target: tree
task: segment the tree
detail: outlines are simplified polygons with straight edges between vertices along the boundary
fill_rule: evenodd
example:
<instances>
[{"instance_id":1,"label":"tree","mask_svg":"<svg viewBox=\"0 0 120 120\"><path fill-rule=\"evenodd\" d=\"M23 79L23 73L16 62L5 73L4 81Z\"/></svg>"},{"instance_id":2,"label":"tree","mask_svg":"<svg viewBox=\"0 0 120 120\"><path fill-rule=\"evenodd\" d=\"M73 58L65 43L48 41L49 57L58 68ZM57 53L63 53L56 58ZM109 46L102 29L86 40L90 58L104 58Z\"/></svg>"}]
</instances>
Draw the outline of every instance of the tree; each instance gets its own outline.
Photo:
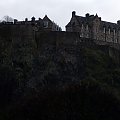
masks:
<instances>
[{"instance_id":1,"label":"tree","mask_svg":"<svg viewBox=\"0 0 120 120\"><path fill-rule=\"evenodd\" d=\"M13 22L14 19L11 17L7 15L3 17L1 21L2 22Z\"/></svg>"}]
</instances>

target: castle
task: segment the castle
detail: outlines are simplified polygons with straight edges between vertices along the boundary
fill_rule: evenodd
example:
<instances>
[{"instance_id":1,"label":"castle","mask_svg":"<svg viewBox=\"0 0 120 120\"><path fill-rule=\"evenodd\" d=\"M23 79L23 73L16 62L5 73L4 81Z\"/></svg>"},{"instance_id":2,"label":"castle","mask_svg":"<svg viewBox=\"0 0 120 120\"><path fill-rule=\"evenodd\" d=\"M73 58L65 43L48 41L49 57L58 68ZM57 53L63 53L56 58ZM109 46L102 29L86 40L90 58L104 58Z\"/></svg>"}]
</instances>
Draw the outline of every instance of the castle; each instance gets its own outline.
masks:
<instances>
[{"instance_id":1,"label":"castle","mask_svg":"<svg viewBox=\"0 0 120 120\"><path fill-rule=\"evenodd\" d=\"M118 24L103 21L102 22L100 17L92 15L86 14L86 17L76 16L75 12L72 12L72 17L70 21L66 26L66 31L61 31L61 28L53 22L46 16L42 19L40 17L37 21L33 16L30 21L26 18L25 21L22 21L14 20L14 22L4 22L0 23L0 50L3 52L0 52L1 58L0 63L2 64L7 63L5 64L10 64L15 66L19 66L19 64L32 64L32 59L33 61L34 56L36 56L44 61L44 58L50 57L51 58L53 57L53 53L64 56L66 56L67 54L66 62L69 61L75 62L76 56L77 52L79 54L82 48L86 47L95 48L99 48L106 52L109 55L119 61L120 59L120 35L119 22L118 20Z\"/></svg>"},{"instance_id":2,"label":"castle","mask_svg":"<svg viewBox=\"0 0 120 120\"><path fill-rule=\"evenodd\" d=\"M45 16L42 20L40 17L37 21L35 18L36 17L32 17L30 21L29 22L28 18L25 18L25 21L19 21L16 19L14 19L14 22L8 22L10 21L4 22L6 21L1 22L0 25L19 25L17 26L22 25L29 25L34 26L35 29L41 31L62 31L61 27L60 27L55 23L49 19L47 15L45 15Z\"/></svg>"},{"instance_id":3,"label":"castle","mask_svg":"<svg viewBox=\"0 0 120 120\"><path fill-rule=\"evenodd\" d=\"M113 23L104 21L101 20L101 17L98 17L97 13L96 15L90 15L88 12L85 17L79 16L77 16L75 11L72 12L72 17L70 21L66 26L66 31L69 32L78 32L80 33L80 37L95 39L97 42L97 40L102 41L114 43L120 43L120 21L117 21L117 23Z\"/></svg>"},{"instance_id":4,"label":"castle","mask_svg":"<svg viewBox=\"0 0 120 120\"><path fill-rule=\"evenodd\" d=\"M74 10L72 13L72 17L70 21L65 27L66 27L66 31L62 32L62 33L67 35L68 31L70 33L78 33L80 37L76 36L78 40L79 39L84 38L94 40L94 41L96 44L105 45L113 46L113 44L119 48L120 50L120 21L117 21L117 23L113 23L105 21L102 21L100 17L96 14L97 15L91 15L88 13L84 16L86 17L76 15L76 13ZM19 21L16 19L14 19L14 22L1 22L0 25L0 29L2 32L3 26L17 26L13 28L17 30L18 26L21 27L21 30L17 32L23 31L22 30L23 28L27 30L26 28L28 27L34 31L39 32L44 32L46 31L51 32L56 31L61 34L60 31L62 31L61 27L60 27L51 20L49 19L47 15L45 15L45 16L42 20L40 17L37 21L34 16L33 18L32 16L31 20L29 20L26 18L25 17L25 21ZM73 37L72 39L74 39Z\"/></svg>"}]
</instances>

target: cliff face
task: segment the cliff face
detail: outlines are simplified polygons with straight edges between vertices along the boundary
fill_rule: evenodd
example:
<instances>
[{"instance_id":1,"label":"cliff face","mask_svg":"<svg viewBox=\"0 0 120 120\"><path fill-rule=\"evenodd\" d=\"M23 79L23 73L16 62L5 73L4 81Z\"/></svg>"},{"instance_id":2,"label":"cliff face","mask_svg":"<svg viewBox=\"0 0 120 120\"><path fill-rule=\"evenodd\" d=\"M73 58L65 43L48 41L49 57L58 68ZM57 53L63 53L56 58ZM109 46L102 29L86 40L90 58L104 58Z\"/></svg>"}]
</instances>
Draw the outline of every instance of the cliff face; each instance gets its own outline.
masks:
<instances>
[{"instance_id":1,"label":"cliff face","mask_svg":"<svg viewBox=\"0 0 120 120\"><path fill-rule=\"evenodd\" d=\"M96 45L88 39L80 39L78 33L52 32L48 32L44 33L34 32L33 28L29 26L3 26L0 30L0 80L1 82L0 87L1 103L0 116L2 120L7 120L28 119L32 120L37 118L45 120L52 119L52 120L56 119L60 120L73 119L77 120L78 119L98 119L96 120L107 119L114 120L118 117L120 110L119 103L120 95L119 90L120 82L119 51L112 49L107 46Z\"/></svg>"}]
</instances>

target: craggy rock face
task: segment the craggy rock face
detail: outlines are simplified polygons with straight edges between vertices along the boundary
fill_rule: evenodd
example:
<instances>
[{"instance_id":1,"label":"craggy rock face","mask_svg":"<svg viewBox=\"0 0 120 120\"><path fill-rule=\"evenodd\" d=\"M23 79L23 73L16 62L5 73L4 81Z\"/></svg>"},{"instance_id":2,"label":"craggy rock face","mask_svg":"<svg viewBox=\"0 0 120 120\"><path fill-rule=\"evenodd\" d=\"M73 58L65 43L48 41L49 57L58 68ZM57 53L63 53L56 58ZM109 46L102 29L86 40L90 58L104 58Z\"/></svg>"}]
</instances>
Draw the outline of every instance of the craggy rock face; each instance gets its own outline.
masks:
<instances>
[{"instance_id":1,"label":"craggy rock face","mask_svg":"<svg viewBox=\"0 0 120 120\"><path fill-rule=\"evenodd\" d=\"M99 49L105 53L106 57L110 55L115 60L119 63L119 51L109 47L108 45L101 42L96 44L92 39L82 38L81 39L79 33L63 32L43 32L35 31L34 27L30 25L4 25L0 27L0 64L0 65L9 67L14 71L15 77L18 81L19 86L21 89L21 86L35 88L38 86L53 85L61 85L62 83L73 82L77 81L77 78L82 79L84 79L86 75L85 76L86 72L85 54L84 52L86 48L94 48L95 50ZM94 59L94 54L93 57Z\"/></svg>"}]
</instances>

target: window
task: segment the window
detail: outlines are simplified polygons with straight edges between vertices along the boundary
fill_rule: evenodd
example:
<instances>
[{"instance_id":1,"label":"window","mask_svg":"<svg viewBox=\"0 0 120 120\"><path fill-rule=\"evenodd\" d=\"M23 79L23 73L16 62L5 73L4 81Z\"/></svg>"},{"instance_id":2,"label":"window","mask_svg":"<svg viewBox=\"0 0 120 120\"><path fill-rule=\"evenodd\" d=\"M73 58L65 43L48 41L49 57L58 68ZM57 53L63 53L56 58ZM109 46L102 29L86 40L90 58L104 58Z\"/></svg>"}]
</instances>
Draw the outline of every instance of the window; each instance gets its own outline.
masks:
<instances>
[{"instance_id":1,"label":"window","mask_svg":"<svg viewBox=\"0 0 120 120\"><path fill-rule=\"evenodd\" d=\"M118 39L116 39L117 44L118 43Z\"/></svg>"},{"instance_id":2,"label":"window","mask_svg":"<svg viewBox=\"0 0 120 120\"><path fill-rule=\"evenodd\" d=\"M87 33L86 36L86 38L89 38L89 33Z\"/></svg>"},{"instance_id":3,"label":"window","mask_svg":"<svg viewBox=\"0 0 120 120\"><path fill-rule=\"evenodd\" d=\"M106 31L105 26L103 31L105 34Z\"/></svg>"},{"instance_id":4,"label":"window","mask_svg":"<svg viewBox=\"0 0 120 120\"><path fill-rule=\"evenodd\" d=\"M44 23L44 27L47 28L48 28L48 21L45 21Z\"/></svg>"},{"instance_id":5,"label":"window","mask_svg":"<svg viewBox=\"0 0 120 120\"><path fill-rule=\"evenodd\" d=\"M84 27L82 23L82 28L81 28L83 31Z\"/></svg>"},{"instance_id":6,"label":"window","mask_svg":"<svg viewBox=\"0 0 120 120\"><path fill-rule=\"evenodd\" d=\"M80 36L81 37L83 37L84 36L83 31Z\"/></svg>"},{"instance_id":7,"label":"window","mask_svg":"<svg viewBox=\"0 0 120 120\"><path fill-rule=\"evenodd\" d=\"M115 37L116 33L116 30L114 28L114 33L113 33Z\"/></svg>"},{"instance_id":8,"label":"window","mask_svg":"<svg viewBox=\"0 0 120 120\"><path fill-rule=\"evenodd\" d=\"M111 32L110 27L109 29L109 35Z\"/></svg>"},{"instance_id":9,"label":"window","mask_svg":"<svg viewBox=\"0 0 120 120\"><path fill-rule=\"evenodd\" d=\"M86 29L88 32L88 26L87 24Z\"/></svg>"}]
</instances>

